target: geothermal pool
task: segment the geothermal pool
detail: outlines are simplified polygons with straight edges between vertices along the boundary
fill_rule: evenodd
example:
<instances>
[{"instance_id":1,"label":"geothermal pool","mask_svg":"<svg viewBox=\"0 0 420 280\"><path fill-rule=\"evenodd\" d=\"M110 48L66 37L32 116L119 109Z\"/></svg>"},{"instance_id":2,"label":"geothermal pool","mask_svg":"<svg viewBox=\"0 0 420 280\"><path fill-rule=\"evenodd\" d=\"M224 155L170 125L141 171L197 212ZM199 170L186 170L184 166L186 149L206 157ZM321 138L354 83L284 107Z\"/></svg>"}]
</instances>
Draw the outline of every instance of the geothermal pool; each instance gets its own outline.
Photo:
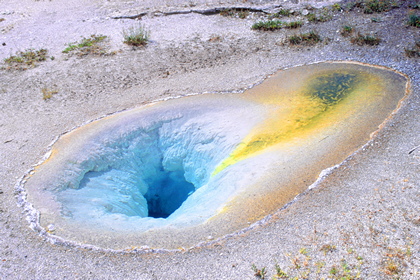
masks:
<instances>
[{"instance_id":1,"label":"geothermal pool","mask_svg":"<svg viewBox=\"0 0 420 280\"><path fill-rule=\"evenodd\" d=\"M311 185L323 170L340 163L367 142L382 123L395 111L406 94L408 80L401 74L384 68L346 62L330 62L297 67L277 72L258 85L239 94L206 94L167 100L108 116L80 127L62 136L52 147L45 161L37 166L24 180L21 201L28 211L32 228L52 240L117 250L144 246L172 249L191 246L241 230L275 212Z\"/></svg>"}]
</instances>

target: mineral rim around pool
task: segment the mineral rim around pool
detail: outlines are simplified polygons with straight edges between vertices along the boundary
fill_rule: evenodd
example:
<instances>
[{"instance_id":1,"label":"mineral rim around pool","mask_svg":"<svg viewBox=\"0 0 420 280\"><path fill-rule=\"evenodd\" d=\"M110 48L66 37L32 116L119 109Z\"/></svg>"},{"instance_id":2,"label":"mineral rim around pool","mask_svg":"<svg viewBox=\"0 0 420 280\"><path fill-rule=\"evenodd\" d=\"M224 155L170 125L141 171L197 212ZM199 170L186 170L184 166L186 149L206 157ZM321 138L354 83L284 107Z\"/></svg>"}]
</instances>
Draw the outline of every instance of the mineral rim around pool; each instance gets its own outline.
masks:
<instances>
[{"instance_id":1,"label":"mineral rim around pool","mask_svg":"<svg viewBox=\"0 0 420 280\"><path fill-rule=\"evenodd\" d=\"M111 249L121 249L145 246L164 248L190 247L208 239L220 237L244 228L279 209L314 182L322 170L338 164L368 141L370 137L398 106L399 102L406 94L408 80L402 75L387 69L353 63L318 63L277 72L260 84L240 94L206 94L159 102L103 118L76 129L62 136L53 146L48 158L29 175L25 184L27 207L36 209L40 214L32 213L32 225L40 231L46 230L50 234L77 244L88 244Z\"/></svg>"}]
</instances>

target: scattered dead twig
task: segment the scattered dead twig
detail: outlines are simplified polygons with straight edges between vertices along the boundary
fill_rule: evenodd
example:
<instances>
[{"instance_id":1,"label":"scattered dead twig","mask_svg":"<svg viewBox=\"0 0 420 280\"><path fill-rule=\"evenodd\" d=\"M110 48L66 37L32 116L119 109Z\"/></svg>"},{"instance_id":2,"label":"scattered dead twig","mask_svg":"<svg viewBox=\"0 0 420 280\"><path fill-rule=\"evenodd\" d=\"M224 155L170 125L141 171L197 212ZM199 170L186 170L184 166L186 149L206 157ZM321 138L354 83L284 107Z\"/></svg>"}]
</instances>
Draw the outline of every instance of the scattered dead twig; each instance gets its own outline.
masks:
<instances>
[{"instance_id":1,"label":"scattered dead twig","mask_svg":"<svg viewBox=\"0 0 420 280\"><path fill-rule=\"evenodd\" d=\"M149 13L148 12L144 12L134 15L121 16L111 17L114 19L140 19L144 16L150 14L156 16L166 16L184 14L195 13L208 16L211 15L219 14L227 10L237 12L252 12L268 14L271 13L266 10L274 9L282 6L276 5L278 6L260 8L246 7L220 7L202 10L191 10L179 11L163 12L157 11Z\"/></svg>"},{"instance_id":2,"label":"scattered dead twig","mask_svg":"<svg viewBox=\"0 0 420 280\"><path fill-rule=\"evenodd\" d=\"M408 154L409 154L413 153L416 149L420 148L420 145L419 145L415 147L408 152Z\"/></svg>"}]
</instances>

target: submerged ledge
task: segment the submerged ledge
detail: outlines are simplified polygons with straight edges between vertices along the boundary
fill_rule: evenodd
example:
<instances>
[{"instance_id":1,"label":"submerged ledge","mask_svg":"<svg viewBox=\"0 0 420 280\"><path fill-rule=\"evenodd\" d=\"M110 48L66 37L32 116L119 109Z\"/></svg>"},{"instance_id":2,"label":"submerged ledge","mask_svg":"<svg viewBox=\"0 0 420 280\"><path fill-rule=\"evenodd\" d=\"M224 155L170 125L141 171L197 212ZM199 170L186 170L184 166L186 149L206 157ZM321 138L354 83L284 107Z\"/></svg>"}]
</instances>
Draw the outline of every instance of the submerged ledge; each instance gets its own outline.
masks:
<instances>
[{"instance_id":1,"label":"submerged ledge","mask_svg":"<svg viewBox=\"0 0 420 280\"><path fill-rule=\"evenodd\" d=\"M174 249L191 246L238 231L276 211L310 186L323 170L340 163L366 143L382 123L399 107L399 103L406 95L408 80L404 75L385 68L346 62L329 62L296 67L280 71L256 86L240 94L205 94L164 101L115 114L90 123L63 135L53 146L47 159L24 178L19 199L28 211L32 227L52 240L87 247L91 246L116 250L146 246L154 248ZM158 189L162 185L169 186L170 194ZM181 194L172 191L183 189Z\"/></svg>"}]
</instances>

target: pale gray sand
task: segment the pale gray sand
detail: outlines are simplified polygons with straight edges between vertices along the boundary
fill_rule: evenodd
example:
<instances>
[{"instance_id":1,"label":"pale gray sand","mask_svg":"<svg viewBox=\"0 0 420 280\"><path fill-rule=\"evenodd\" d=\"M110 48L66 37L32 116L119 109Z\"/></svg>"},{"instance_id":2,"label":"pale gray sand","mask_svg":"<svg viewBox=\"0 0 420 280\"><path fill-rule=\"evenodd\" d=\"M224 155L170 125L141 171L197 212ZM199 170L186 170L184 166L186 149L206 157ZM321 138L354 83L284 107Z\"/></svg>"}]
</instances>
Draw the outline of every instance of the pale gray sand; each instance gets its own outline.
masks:
<instances>
[{"instance_id":1,"label":"pale gray sand","mask_svg":"<svg viewBox=\"0 0 420 280\"><path fill-rule=\"evenodd\" d=\"M311 279L360 274L362 279L385 279L399 276L403 279L419 279L420 218L419 213L420 149L415 149L420 143L419 58L406 58L404 51L419 35L419 29L405 25L409 10L404 7L380 14L342 13L325 23L305 23L301 31L317 30L323 38L331 39L313 47L291 47L282 45L283 38L296 31L284 30L266 33L249 30L259 16L251 15L247 19L191 14L161 17L145 17L142 21L152 31L151 42L145 49L134 50L122 44L121 30L131 24L133 20L117 20L110 17L156 10L167 11L226 5L214 2L195 1L199 5L191 7L187 1L165 1L160 4L125 2L8 1L0 4L0 32L0 59L26 48L47 48L55 58L27 71L1 71L0 80L0 142L1 148L0 185L0 277L6 279L255 279L251 264L258 268L267 267L267 277L274 276L276 262L291 276L299 276L302 280L308 272ZM367 145L349 158L314 189L301 196L284 210L278 212L273 220L242 235L226 239L210 246L174 253L135 253L121 254L93 251L51 244L30 229L15 196L14 186L27 171L42 158L51 142L58 136L74 127L101 116L157 99L194 93L232 91L249 87L279 69L328 60L351 60L390 67L409 75L412 83L412 93L398 112ZM115 56L101 57L69 58L61 52L67 44L93 34L109 35L111 50L121 50ZM340 26L348 24L363 32L375 32L384 40L377 46L355 46L339 34ZM59 89L59 93L44 102L41 91L43 87ZM274 6L284 1L252 1L258 4ZM236 7L243 2L230 1ZM372 22L371 18L377 18L381 22ZM208 40L218 36L222 40ZM175 28L182 22L184 28ZM347 271L344 260L352 272ZM245 5L254 5L250 0Z\"/></svg>"}]
</instances>

